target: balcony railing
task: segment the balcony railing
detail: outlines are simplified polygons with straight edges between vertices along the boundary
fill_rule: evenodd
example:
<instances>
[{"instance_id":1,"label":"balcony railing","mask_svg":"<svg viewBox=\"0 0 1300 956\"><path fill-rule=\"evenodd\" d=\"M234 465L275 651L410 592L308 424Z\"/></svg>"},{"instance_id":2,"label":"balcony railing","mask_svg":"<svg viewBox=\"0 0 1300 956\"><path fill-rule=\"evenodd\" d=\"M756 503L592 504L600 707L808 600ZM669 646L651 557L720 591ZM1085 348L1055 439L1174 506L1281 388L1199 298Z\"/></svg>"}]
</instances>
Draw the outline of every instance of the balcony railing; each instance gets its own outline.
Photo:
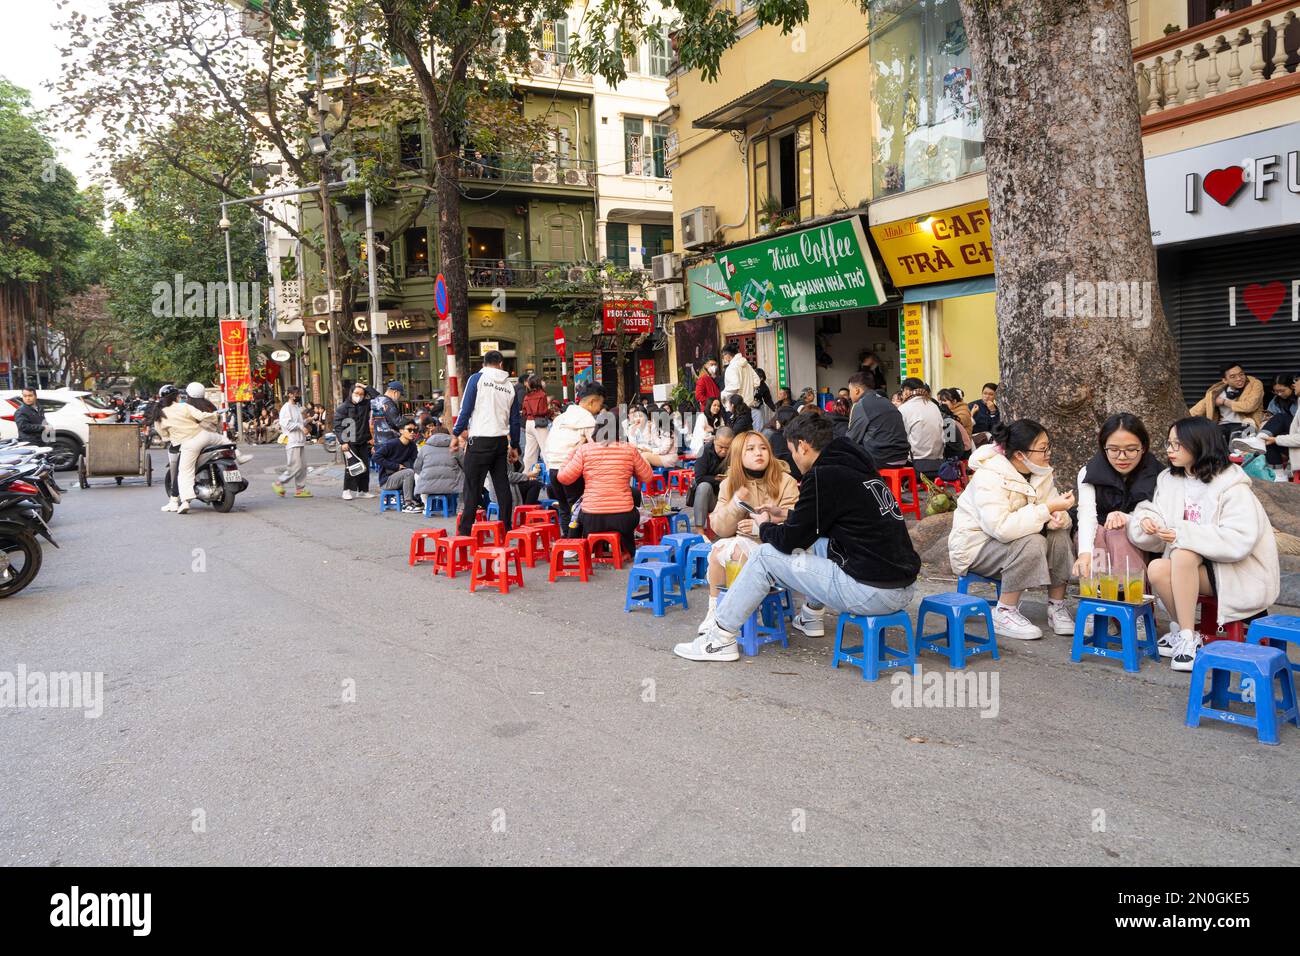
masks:
<instances>
[{"instance_id":1,"label":"balcony railing","mask_svg":"<svg viewBox=\"0 0 1300 956\"><path fill-rule=\"evenodd\" d=\"M596 178L595 165L593 161L541 153L523 156L467 151L458 160L459 172L462 179L489 182L548 184L594 189Z\"/></svg>"},{"instance_id":2,"label":"balcony railing","mask_svg":"<svg viewBox=\"0 0 1300 956\"><path fill-rule=\"evenodd\" d=\"M1239 92L1296 74L1300 58L1300 28L1296 23L1300 3L1295 0L1264 0L1230 15L1186 29L1133 50L1140 111L1147 117L1190 104L1235 94L1236 98L1249 97Z\"/></svg>"},{"instance_id":3,"label":"balcony railing","mask_svg":"<svg viewBox=\"0 0 1300 956\"><path fill-rule=\"evenodd\" d=\"M578 265L572 262L548 260L533 260L529 262L518 262L496 259L471 258L467 260L468 286L472 289L524 289L537 288L551 271L577 269Z\"/></svg>"}]
</instances>

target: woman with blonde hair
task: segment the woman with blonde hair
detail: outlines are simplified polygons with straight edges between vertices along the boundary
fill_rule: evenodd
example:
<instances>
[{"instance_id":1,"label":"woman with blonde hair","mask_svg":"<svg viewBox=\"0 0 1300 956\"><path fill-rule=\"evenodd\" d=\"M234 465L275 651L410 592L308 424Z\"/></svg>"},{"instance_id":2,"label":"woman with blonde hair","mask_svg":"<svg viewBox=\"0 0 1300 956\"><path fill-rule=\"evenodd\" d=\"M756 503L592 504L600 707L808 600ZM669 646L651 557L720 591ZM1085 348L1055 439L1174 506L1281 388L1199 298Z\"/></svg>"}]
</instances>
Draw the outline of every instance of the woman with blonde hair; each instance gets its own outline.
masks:
<instances>
[{"instance_id":1,"label":"woman with blonde hair","mask_svg":"<svg viewBox=\"0 0 1300 956\"><path fill-rule=\"evenodd\" d=\"M793 510L799 495L798 485L788 472L787 466L774 455L770 444L761 432L749 431L736 435L731 444L727 470L719 489L719 498L709 518L710 527L717 536L711 548L708 564L709 601L707 614L698 631L704 635L713 624L720 590L727 582L727 562L743 563L751 551L760 545L756 531L742 502L754 511L771 506Z\"/></svg>"}]
</instances>

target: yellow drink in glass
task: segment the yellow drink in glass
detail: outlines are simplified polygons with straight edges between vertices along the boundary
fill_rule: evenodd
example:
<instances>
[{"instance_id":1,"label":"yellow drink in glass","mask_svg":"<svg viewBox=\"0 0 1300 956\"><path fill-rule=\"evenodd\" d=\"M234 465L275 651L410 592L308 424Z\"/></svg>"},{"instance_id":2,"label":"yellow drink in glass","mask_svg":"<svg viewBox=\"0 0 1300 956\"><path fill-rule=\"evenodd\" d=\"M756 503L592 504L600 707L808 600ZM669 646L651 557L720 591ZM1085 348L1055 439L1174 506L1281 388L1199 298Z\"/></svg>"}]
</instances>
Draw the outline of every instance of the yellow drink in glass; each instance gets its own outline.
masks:
<instances>
[{"instance_id":1,"label":"yellow drink in glass","mask_svg":"<svg viewBox=\"0 0 1300 956\"><path fill-rule=\"evenodd\" d=\"M1133 604L1140 604L1144 602L1145 595L1144 586L1144 577L1140 574L1131 576L1127 579L1125 587L1125 602Z\"/></svg>"},{"instance_id":2,"label":"yellow drink in glass","mask_svg":"<svg viewBox=\"0 0 1300 956\"><path fill-rule=\"evenodd\" d=\"M1090 577L1081 577L1079 581L1079 588L1080 596L1086 598L1096 598L1096 585L1094 579Z\"/></svg>"},{"instance_id":3,"label":"yellow drink in glass","mask_svg":"<svg viewBox=\"0 0 1300 956\"><path fill-rule=\"evenodd\" d=\"M740 572L742 566L741 562L734 560L728 560L725 565L726 575L726 585L728 588L732 587Z\"/></svg>"},{"instance_id":4,"label":"yellow drink in glass","mask_svg":"<svg viewBox=\"0 0 1300 956\"><path fill-rule=\"evenodd\" d=\"M1099 595L1100 599L1113 602L1118 600L1119 582L1118 576L1111 574L1108 574L1099 576Z\"/></svg>"}]
</instances>

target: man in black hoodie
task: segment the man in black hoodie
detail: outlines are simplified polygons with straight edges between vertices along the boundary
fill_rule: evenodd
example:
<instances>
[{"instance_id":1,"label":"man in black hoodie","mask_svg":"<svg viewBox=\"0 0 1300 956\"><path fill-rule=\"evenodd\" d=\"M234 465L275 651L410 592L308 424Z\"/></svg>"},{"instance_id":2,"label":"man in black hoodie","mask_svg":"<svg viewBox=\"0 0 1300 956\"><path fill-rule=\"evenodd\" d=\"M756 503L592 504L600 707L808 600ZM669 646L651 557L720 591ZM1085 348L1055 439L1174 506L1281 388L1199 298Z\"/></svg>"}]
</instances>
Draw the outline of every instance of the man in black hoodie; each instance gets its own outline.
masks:
<instances>
[{"instance_id":1,"label":"man in black hoodie","mask_svg":"<svg viewBox=\"0 0 1300 956\"><path fill-rule=\"evenodd\" d=\"M774 585L803 593L807 600L792 624L807 636L824 636L822 617L825 606L857 615L885 615L909 606L920 562L895 499L862 448L846 438L834 439L830 421L816 412L802 414L784 430L790 451L804 475L797 506L790 512L770 506L749 520L763 544L753 552L717 611L714 627L694 641L676 645L674 653L692 661L728 661L738 659L737 634Z\"/></svg>"},{"instance_id":2,"label":"man in black hoodie","mask_svg":"<svg viewBox=\"0 0 1300 956\"><path fill-rule=\"evenodd\" d=\"M848 386L853 405L849 420L847 437L864 449L877 469L908 466L911 455L911 447L905 423L899 410L891 401L870 387L865 376L859 372L849 377Z\"/></svg>"}]
</instances>

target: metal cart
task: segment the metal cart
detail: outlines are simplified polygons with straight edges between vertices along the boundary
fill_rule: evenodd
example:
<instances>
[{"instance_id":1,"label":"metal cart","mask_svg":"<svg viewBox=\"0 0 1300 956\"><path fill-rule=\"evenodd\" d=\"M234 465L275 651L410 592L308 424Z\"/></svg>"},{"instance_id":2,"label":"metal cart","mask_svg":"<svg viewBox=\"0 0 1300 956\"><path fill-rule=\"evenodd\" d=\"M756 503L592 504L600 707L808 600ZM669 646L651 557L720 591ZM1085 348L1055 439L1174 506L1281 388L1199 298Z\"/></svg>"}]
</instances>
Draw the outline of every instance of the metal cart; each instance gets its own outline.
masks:
<instances>
[{"instance_id":1,"label":"metal cart","mask_svg":"<svg viewBox=\"0 0 1300 956\"><path fill-rule=\"evenodd\" d=\"M147 485L152 486L152 460L139 426L134 424L89 424L89 441L78 465L78 477L80 488L89 488L89 478L113 477L119 486L125 477L143 477Z\"/></svg>"}]
</instances>

